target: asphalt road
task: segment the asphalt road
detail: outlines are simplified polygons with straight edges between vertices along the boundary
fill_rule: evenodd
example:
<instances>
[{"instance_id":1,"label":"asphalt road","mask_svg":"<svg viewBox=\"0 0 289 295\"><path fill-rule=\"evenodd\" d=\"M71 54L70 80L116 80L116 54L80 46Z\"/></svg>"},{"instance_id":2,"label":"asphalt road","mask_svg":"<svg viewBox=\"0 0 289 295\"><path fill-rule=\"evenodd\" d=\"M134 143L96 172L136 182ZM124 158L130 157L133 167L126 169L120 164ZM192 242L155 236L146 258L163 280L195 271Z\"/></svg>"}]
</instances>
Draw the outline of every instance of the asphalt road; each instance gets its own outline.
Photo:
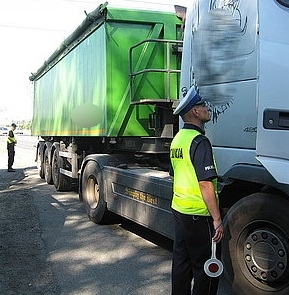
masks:
<instances>
[{"instance_id":1,"label":"asphalt road","mask_svg":"<svg viewBox=\"0 0 289 295\"><path fill-rule=\"evenodd\" d=\"M18 136L14 168L18 171L14 173L7 173L7 155L5 137L0 137L0 257L1 261L0 272L0 294L7 295L42 295L58 294L65 295L99 295L139 295L170 294L171 248L173 242L165 238L123 219L116 219L117 223L106 225L97 225L89 221L76 192L65 193L56 191L53 185L47 185L44 180L40 179L34 162L36 137ZM226 295L230 294L222 279L219 295Z\"/></svg>"}]
</instances>

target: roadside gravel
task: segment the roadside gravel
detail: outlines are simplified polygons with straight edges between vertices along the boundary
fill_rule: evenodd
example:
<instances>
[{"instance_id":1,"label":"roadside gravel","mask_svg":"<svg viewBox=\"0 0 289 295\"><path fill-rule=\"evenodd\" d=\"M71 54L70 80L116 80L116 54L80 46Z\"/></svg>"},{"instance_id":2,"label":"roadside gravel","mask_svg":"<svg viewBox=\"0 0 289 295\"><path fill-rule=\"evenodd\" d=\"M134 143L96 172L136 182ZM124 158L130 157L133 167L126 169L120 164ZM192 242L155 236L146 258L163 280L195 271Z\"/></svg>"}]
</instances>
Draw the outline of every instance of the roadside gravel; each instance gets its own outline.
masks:
<instances>
[{"instance_id":1,"label":"roadside gravel","mask_svg":"<svg viewBox=\"0 0 289 295\"><path fill-rule=\"evenodd\" d=\"M37 295L42 295L59 294L58 287L53 277L51 266L47 260L47 255L41 234L38 217L33 201L33 197L30 192L30 188L34 185L28 181L29 172L35 172L36 167L31 150L25 150L21 151L21 158L17 153L17 147L16 149L15 166L16 172L12 173L7 173L7 153L5 139L1 136L0 143L0 242L0 259L1 263L0 272L0 293L3 295Z\"/></svg>"}]
</instances>

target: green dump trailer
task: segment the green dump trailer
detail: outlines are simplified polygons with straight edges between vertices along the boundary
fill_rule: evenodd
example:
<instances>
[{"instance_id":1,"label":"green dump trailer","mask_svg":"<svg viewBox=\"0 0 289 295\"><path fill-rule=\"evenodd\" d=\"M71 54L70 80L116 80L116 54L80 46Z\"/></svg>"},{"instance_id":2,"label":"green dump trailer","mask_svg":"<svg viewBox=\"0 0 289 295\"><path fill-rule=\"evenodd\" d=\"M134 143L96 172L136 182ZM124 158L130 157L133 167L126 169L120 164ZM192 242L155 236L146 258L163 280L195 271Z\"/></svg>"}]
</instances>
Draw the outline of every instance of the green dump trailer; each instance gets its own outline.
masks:
<instances>
[{"instance_id":1,"label":"green dump trailer","mask_svg":"<svg viewBox=\"0 0 289 295\"><path fill-rule=\"evenodd\" d=\"M33 135L39 136L36 155L39 174L49 184L54 184L57 190L62 191L78 186L80 198L83 202L90 219L97 223L103 222L108 216L110 211L135 221L167 236L172 236L170 205L172 194L172 183L168 176L169 148L172 138L178 128L178 122L171 112L177 100L182 46L182 18L172 13L110 8L106 2L87 15L83 22L30 78L34 85Z\"/></svg>"}]
</instances>

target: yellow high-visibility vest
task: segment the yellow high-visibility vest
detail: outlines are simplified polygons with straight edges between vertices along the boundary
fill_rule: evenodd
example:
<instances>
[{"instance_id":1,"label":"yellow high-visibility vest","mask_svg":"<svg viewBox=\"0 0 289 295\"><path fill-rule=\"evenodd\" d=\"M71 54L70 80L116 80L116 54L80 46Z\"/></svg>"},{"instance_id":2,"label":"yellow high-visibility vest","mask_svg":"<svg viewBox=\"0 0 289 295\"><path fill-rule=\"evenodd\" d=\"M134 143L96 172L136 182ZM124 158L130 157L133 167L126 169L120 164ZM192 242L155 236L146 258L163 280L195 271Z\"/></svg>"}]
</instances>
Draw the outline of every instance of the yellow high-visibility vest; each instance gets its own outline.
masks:
<instances>
[{"instance_id":1,"label":"yellow high-visibility vest","mask_svg":"<svg viewBox=\"0 0 289 295\"><path fill-rule=\"evenodd\" d=\"M7 141L9 145L10 144L14 143L15 144L17 142L15 137L10 137L8 133Z\"/></svg>"},{"instance_id":2,"label":"yellow high-visibility vest","mask_svg":"<svg viewBox=\"0 0 289 295\"><path fill-rule=\"evenodd\" d=\"M170 157L174 173L174 179L173 188L174 192L171 207L177 211L186 214L206 216L210 216L210 213L203 199L199 184L195 170L191 160L190 151L191 144L196 136L197 136L201 133L196 130L192 129L181 129L174 138L171 144L170 151ZM214 184L216 197L218 202L217 189L217 182L215 179L212 184Z\"/></svg>"}]
</instances>

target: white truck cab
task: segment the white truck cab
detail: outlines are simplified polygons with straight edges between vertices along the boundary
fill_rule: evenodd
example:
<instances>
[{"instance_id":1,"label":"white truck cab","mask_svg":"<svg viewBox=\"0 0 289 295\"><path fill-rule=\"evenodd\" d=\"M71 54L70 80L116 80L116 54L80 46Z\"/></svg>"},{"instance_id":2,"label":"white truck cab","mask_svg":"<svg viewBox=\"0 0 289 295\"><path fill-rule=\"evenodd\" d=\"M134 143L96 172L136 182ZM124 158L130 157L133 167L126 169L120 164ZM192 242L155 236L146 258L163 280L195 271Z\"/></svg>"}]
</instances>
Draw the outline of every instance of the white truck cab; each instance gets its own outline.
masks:
<instances>
[{"instance_id":1,"label":"white truck cab","mask_svg":"<svg viewBox=\"0 0 289 295\"><path fill-rule=\"evenodd\" d=\"M289 270L289 199L289 85L288 81L289 67L289 1L277 0L195 0L187 12L184 40L181 82L180 90L184 93L194 84L199 88L200 94L211 104L212 120L206 127L206 134L212 141L220 178L220 198L222 207L227 211L225 219L226 233L223 248L223 256L226 274L232 284L234 294L276 294L281 295L289 294L289 284L288 280Z\"/></svg>"}]
</instances>

